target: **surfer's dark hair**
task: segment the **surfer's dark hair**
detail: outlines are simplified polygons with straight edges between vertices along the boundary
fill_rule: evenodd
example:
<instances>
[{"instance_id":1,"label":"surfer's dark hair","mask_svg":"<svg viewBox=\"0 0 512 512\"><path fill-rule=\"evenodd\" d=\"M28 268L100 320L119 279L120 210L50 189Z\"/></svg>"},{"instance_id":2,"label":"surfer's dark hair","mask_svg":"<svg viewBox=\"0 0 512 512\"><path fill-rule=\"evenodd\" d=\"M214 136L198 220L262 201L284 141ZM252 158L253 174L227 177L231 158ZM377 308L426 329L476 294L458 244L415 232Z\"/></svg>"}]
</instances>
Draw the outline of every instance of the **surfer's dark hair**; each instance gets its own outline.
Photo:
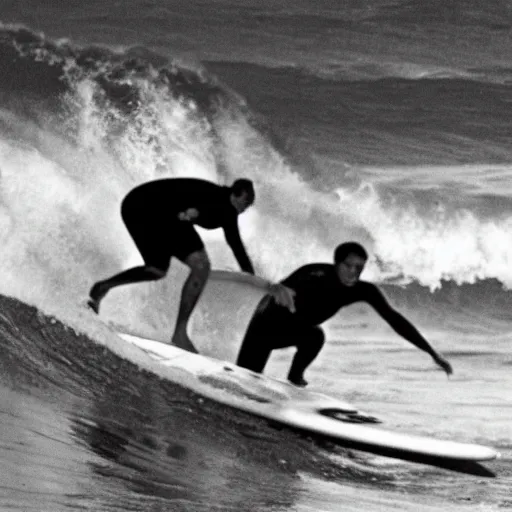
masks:
<instances>
[{"instance_id":1,"label":"surfer's dark hair","mask_svg":"<svg viewBox=\"0 0 512 512\"><path fill-rule=\"evenodd\" d=\"M368 254L362 245L356 242L346 242L337 246L334 252L334 259L335 263L340 263L344 261L349 254L354 254L360 257L365 260L369 259L368 258Z\"/></svg>"},{"instance_id":2,"label":"surfer's dark hair","mask_svg":"<svg viewBox=\"0 0 512 512\"><path fill-rule=\"evenodd\" d=\"M250 204L254 203L255 197L255 192L253 182L250 180L245 178L241 178L234 181L231 187L232 192L235 196L239 196L243 193L246 193Z\"/></svg>"}]
</instances>

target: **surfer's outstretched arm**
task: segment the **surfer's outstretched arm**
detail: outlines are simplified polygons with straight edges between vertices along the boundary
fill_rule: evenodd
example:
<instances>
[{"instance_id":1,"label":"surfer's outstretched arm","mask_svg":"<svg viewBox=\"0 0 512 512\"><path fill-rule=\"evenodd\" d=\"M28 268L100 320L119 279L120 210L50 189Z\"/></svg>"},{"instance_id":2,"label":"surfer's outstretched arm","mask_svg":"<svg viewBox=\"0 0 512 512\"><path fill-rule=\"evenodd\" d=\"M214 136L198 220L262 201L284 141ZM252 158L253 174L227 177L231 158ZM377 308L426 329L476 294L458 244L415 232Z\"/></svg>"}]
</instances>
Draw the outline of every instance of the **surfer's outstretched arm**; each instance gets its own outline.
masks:
<instances>
[{"instance_id":1,"label":"surfer's outstretched arm","mask_svg":"<svg viewBox=\"0 0 512 512\"><path fill-rule=\"evenodd\" d=\"M447 375L453 374L453 370L451 364L429 344L429 343L409 321L405 317L395 310L392 310L385 319L394 330L405 339L420 349L426 352L431 356L438 366L444 370Z\"/></svg>"},{"instance_id":2,"label":"surfer's outstretched arm","mask_svg":"<svg viewBox=\"0 0 512 512\"><path fill-rule=\"evenodd\" d=\"M401 336L421 350L429 354L438 365L449 375L453 373L452 365L432 347L428 341L423 337L413 324L391 306L387 300L377 287L373 285L371 295L368 301L385 321Z\"/></svg>"}]
</instances>

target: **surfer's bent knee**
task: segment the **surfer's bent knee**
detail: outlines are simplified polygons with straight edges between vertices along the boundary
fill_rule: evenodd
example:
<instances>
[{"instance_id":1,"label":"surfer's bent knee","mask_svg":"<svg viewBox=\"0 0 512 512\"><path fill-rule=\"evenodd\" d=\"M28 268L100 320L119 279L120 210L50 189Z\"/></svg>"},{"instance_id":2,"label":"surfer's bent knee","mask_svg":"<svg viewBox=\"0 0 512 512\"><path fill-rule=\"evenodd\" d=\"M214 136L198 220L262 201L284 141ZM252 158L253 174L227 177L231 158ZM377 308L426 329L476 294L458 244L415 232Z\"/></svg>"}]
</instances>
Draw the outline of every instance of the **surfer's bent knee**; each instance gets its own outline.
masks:
<instances>
[{"instance_id":1,"label":"surfer's bent knee","mask_svg":"<svg viewBox=\"0 0 512 512\"><path fill-rule=\"evenodd\" d=\"M322 328L318 326L313 326L303 341L303 344L308 347L315 347L322 348L325 342L325 334Z\"/></svg>"},{"instance_id":2,"label":"surfer's bent knee","mask_svg":"<svg viewBox=\"0 0 512 512\"><path fill-rule=\"evenodd\" d=\"M324 344L325 340L325 334L322 328L318 326L316 326L313 328L314 336L313 334L315 341L316 341L320 344Z\"/></svg>"},{"instance_id":3,"label":"surfer's bent knee","mask_svg":"<svg viewBox=\"0 0 512 512\"><path fill-rule=\"evenodd\" d=\"M205 249L201 249L190 254L185 258L184 262L191 270L193 272L204 277L208 277L211 269L211 265L210 260L207 253Z\"/></svg>"}]
</instances>

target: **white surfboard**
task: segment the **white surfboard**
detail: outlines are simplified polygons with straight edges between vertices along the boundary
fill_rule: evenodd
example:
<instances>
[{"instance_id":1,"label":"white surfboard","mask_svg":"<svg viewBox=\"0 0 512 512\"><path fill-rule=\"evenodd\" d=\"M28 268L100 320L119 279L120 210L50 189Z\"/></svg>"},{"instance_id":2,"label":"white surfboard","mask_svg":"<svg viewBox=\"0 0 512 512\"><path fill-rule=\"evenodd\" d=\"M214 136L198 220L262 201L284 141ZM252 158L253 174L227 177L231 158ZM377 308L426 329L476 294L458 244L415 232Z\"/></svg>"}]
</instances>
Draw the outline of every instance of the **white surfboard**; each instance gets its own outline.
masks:
<instances>
[{"instance_id":1,"label":"white surfboard","mask_svg":"<svg viewBox=\"0 0 512 512\"><path fill-rule=\"evenodd\" d=\"M154 339L152 334L117 332L125 341L140 348L154 360L168 379L215 401L288 426L336 439L358 448L388 455L415 460L419 457L430 457L454 461L484 461L494 459L499 455L494 449L480 445L455 442L392 432L363 423L379 422L376 418L361 411L351 404L278 380L239 367L234 364L248 323L259 301L266 293L265 283L262 279L248 274L226 271L213 271L191 318L189 333L194 344L202 355L194 354ZM181 290L180 282L187 278L185 274L176 279L176 290ZM117 331L132 330L118 328Z\"/></svg>"},{"instance_id":2,"label":"white surfboard","mask_svg":"<svg viewBox=\"0 0 512 512\"><path fill-rule=\"evenodd\" d=\"M441 440L423 436L417 436L391 432L384 429L352 423L359 420L363 422L366 415L357 412L357 408L348 403L252 372L230 363L188 352L167 344L124 333L118 333L120 337L144 351L164 369L170 381L179 383L207 398L294 428L348 442L363 449L381 448L388 456L401 456L405 453L415 456L423 456L462 461L488 461L496 458L498 454L494 449L480 445Z\"/></svg>"}]
</instances>

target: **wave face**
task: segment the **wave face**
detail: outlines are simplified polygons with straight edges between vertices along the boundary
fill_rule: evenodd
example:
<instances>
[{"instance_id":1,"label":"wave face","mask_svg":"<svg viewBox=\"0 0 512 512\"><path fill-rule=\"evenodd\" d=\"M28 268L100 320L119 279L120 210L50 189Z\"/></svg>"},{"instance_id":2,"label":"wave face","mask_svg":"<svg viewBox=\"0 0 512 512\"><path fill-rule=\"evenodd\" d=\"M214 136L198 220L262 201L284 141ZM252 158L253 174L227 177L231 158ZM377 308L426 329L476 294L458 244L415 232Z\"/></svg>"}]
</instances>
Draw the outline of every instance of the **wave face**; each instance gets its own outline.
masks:
<instances>
[{"instance_id":1,"label":"wave face","mask_svg":"<svg viewBox=\"0 0 512 512\"><path fill-rule=\"evenodd\" d=\"M138 364L115 354L116 339L103 333L103 343L95 342L34 308L14 299L0 296L0 381L1 487L0 507L4 510L75 510L79 507L111 511L152 507L156 510L233 510L275 510L276 505L290 510L300 500L299 471L318 476L328 473L357 481L362 468L343 469L331 459L335 451L324 451L320 443L286 430L275 429L264 421L205 400L143 368L144 358L139 354Z\"/></svg>"}]
</instances>

